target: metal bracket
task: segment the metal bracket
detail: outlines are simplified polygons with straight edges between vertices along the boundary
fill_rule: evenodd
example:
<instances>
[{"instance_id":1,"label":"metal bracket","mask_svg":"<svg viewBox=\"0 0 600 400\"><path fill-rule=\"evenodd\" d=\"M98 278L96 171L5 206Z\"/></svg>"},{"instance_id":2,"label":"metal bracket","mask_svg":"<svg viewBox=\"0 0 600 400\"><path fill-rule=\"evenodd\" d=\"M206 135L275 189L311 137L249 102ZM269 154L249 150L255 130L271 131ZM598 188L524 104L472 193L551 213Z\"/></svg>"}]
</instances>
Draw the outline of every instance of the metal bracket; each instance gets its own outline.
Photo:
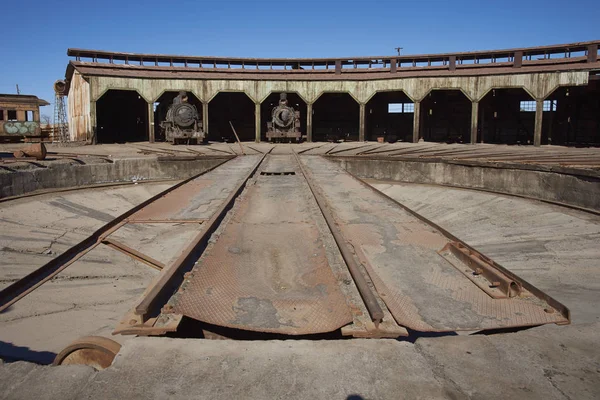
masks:
<instances>
[{"instance_id":1,"label":"metal bracket","mask_svg":"<svg viewBox=\"0 0 600 400\"><path fill-rule=\"evenodd\" d=\"M522 288L521 284L510 278L495 268L490 260L483 255L466 247L458 242L448 242L438 253L453 265L462 273L485 292L493 298L509 298L517 296L522 292Z\"/></svg>"}]
</instances>

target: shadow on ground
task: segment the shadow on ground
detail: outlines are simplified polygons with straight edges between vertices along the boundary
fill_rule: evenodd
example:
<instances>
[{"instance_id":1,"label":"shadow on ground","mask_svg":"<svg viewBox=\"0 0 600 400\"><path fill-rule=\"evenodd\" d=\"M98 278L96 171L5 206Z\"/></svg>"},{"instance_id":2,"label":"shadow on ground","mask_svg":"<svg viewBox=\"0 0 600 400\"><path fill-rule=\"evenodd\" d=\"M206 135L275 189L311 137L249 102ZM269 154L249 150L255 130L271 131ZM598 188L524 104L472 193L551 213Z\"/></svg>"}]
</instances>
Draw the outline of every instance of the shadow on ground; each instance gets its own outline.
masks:
<instances>
[{"instance_id":1,"label":"shadow on ground","mask_svg":"<svg viewBox=\"0 0 600 400\"><path fill-rule=\"evenodd\" d=\"M23 361L27 361L45 365L53 363L56 353L45 351L38 351L32 350L28 347L22 347L14 345L11 343L0 341L0 357L4 362Z\"/></svg>"}]
</instances>

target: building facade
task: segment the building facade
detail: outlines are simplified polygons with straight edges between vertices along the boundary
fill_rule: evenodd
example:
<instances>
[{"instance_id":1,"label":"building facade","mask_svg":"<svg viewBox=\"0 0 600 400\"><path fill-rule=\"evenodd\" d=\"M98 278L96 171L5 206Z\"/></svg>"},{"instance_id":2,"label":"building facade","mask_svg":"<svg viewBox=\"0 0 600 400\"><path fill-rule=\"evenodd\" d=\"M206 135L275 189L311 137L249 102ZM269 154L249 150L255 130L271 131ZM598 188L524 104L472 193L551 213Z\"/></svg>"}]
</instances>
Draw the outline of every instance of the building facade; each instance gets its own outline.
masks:
<instances>
[{"instance_id":1,"label":"building facade","mask_svg":"<svg viewBox=\"0 0 600 400\"><path fill-rule=\"evenodd\" d=\"M210 140L223 140L230 136L230 120L243 140L264 141L270 111L280 92L288 93L288 98L301 112L303 133L308 141L324 140L332 135L351 140L375 140L382 137L390 140L477 143L592 145L600 143L600 100L598 47L600 41L540 47L463 53L407 56L383 56L325 59L270 59L172 56L69 49L70 60L66 71L71 139L97 143L144 140L161 140L159 109L183 89L202 112L203 126Z\"/></svg>"}]
</instances>

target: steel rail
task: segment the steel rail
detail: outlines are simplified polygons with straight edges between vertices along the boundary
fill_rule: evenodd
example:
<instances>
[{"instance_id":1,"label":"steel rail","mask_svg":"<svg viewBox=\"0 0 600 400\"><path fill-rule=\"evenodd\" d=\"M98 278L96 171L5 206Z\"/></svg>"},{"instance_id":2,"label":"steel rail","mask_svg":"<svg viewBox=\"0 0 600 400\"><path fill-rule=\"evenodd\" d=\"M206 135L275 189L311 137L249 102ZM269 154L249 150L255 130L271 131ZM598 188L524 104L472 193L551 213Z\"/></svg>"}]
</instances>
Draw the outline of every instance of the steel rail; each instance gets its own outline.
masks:
<instances>
[{"instance_id":1,"label":"steel rail","mask_svg":"<svg viewBox=\"0 0 600 400\"><path fill-rule=\"evenodd\" d=\"M210 219L203 224L204 229L197 235L194 238L175 261L163 269L159 278L134 308L134 313L143 323L150 313L154 312L157 304L164 304L175 289L174 280L183 272L186 267L193 265L193 261L199 257L203 249L214 232L218 227L222 219L232 206L235 200L243 190L249 179L253 176L260 166L267 155L264 153L260 159L237 187L232 192Z\"/></svg>"},{"instance_id":2,"label":"steel rail","mask_svg":"<svg viewBox=\"0 0 600 400\"><path fill-rule=\"evenodd\" d=\"M321 193L316 188L309 174L304 168L297 153L292 150L298 164L300 170L306 181L329 228L352 277L372 319L376 326L384 319L384 313L355 259L334 219L333 215L328 206L327 201Z\"/></svg>"},{"instance_id":3,"label":"steel rail","mask_svg":"<svg viewBox=\"0 0 600 400\"><path fill-rule=\"evenodd\" d=\"M99 189L139 184L160 183L179 182L180 179L166 178L164 179L153 179L137 181L117 182L93 184L62 188L41 189L19 195L9 196L0 198L0 203L15 200L31 197L39 196L58 193L94 189Z\"/></svg>"},{"instance_id":4,"label":"steel rail","mask_svg":"<svg viewBox=\"0 0 600 400\"><path fill-rule=\"evenodd\" d=\"M160 271L165 267L165 264L153 258L130 247L118 241L109 238L105 238L101 243L106 245L131 257L137 260L146 264L151 267L156 269Z\"/></svg>"},{"instance_id":5,"label":"steel rail","mask_svg":"<svg viewBox=\"0 0 600 400\"><path fill-rule=\"evenodd\" d=\"M471 253L479 255L489 263L492 268L494 268L530 292L537 297L545 301L552 307L562 314L570 323L571 319L570 314L570 310L564 305L552 297L548 295L530 283L526 281L482 254L474 248L463 241L448 231L437 224L376 188L370 185L360 178L348 171L345 172L351 176L370 190L386 199L409 213L438 231L447 238L454 242L459 243L461 247L468 249Z\"/></svg>"},{"instance_id":6,"label":"steel rail","mask_svg":"<svg viewBox=\"0 0 600 400\"><path fill-rule=\"evenodd\" d=\"M326 144L321 144L316 146L307 148L308 149L303 149L297 152L297 154L302 154L306 152L311 151L311 150L319 148L325 145Z\"/></svg>"},{"instance_id":7,"label":"steel rail","mask_svg":"<svg viewBox=\"0 0 600 400\"><path fill-rule=\"evenodd\" d=\"M340 149L335 151L331 151L326 154L333 155L338 154L344 152L367 148L372 149L377 148L380 146L377 144L364 144L364 143L359 145L351 147Z\"/></svg>"},{"instance_id":8,"label":"steel rail","mask_svg":"<svg viewBox=\"0 0 600 400\"><path fill-rule=\"evenodd\" d=\"M170 192L203 175L213 170L229 160L224 161L204 171L178 183L165 190L127 211L101 227L86 238L57 257L0 291L0 313L58 274L71 264L100 243L103 239L126 223L128 218L132 215Z\"/></svg>"}]
</instances>

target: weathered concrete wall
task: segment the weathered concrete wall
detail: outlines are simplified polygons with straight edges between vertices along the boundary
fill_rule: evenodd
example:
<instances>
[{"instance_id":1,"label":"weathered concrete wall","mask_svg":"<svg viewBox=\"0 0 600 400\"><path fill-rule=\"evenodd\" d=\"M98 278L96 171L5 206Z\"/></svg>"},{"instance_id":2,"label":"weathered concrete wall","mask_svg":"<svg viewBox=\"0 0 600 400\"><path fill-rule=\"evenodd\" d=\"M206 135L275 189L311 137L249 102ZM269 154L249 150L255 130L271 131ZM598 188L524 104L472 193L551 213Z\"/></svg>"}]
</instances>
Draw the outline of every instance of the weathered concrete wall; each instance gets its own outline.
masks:
<instances>
[{"instance_id":1,"label":"weathered concrete wall","mask_svg":"<svg viewBox=\"0 0 600 400\"><path fill-rule=\"evenodd\" d=\"M30 167L12 172L6 171L0 173L0 198L20 195L44 189L73 188L80 186L107 183L139 181L158 179L185 179L217 166L231 158L225 156L191 160L160 160L156 158L144 158L115 160L114 163L102 163L81 165L76 163L49 164L46 168Z\"/></svg>"},{"instance_id":2,"label":"weathered concrete wall","mask_svg":"<svg viewBox=\"0 0 600 400\"><path fill-rule=\"evenodd\" d=\"M192 93L205 105L221 92L243 92L258 106L273 92L296 92L306 103L309 108L323 93L337 92L350 94L361 106L361 121L364 117L364 106L377 92L392 91L403 91L415 104L415 109L418 114L419 103L430 91L438 89L460 89L473 103L475 111L479 101L493 88L522 88L538 101L540 118L536 125L534 137L534 145L540 145L542 129L541 114L542 101L560 86L576 86L588 84L589 71L566 71L495 75L435 77L410 77L390 79L356 80L349 79L341 80L250 80L232 73L232 79L157 79L130 77L100 76L90 76L86 78L89 82L89 91L90 105L88 113L92 131L96 125L96 103L108 90L134 90L151 106L166 91L177 91L184 90ZM476 143L477 118L472 117L471 142ZM261 129L260 115L258 110L255 135L256 141L260 141ZM73 97L85 96L86 87L82 84L80 94L77 88L72 86ZM359 125L359 140L365 140L365 123ZM312 140L311 124L307 119L307 139ZM418 140L419 124L415 122L413 137ZM151 111L149 117L149 127L154 123ZM71 126L82 122L71 118ZM153 141L153 130L149 128L149 139Z\"/></svg>"},{"instance_id":3,"label":"weathered concrete wall","mask_svg":"<svg viewBox=\"0 0 600 400\"><path fill-rule=\"evenodd\" d=\"M91 135L90 101L90 85L82 76L78 71L75 71L70 84L70 88L68 96L68 113L70 121L69 126L70 141L80 141L87 140Z\"/></svg>"},{"instance_id":4,"label":"weathered concrete wall","mask_svg":"<svg viewBox=\"0 0 600 400\"><path fill-rule=\"evenodd\" d=\"M579 176L563 173L505 167L478 165L469 165L443 162L409 161L368 160L353 158L330 157L331 160L339 162L347 171L360 177L374 179L413 183L436 184L456 187L487 190L576 206L600 211L600 179L587 176Z\"/></svg>"},{"instance_id":5,"label":"weathered concrete wall","mask_svg":"<svg viewBox=\"0 0 600 400\"><path fill-rule=\"evenodd\" d=\"M108 89L135 90L148 102L155 102L165 90L174 91L185 90L193 92L198 99L204 102L210 101L217 93L230 91L246 93L254 102L263 102L271 92L296 92L308 103L314 103L323 92L345 92L350 94L360 103L365 103L376 93L382 91L403 91L414 101L422 100L432 89L460 89L473 101L479 101L491 88L523 88L535 98L542 99L548 96L559 86L568 86L587 85L589 76L589 71L514 74L464 77L427 77L378 80L286 81L264 80L257 81L238 79L222 80L150 79L123 77L89 76L91 100L96 102Z\"/></svg>"}]
</instances>

